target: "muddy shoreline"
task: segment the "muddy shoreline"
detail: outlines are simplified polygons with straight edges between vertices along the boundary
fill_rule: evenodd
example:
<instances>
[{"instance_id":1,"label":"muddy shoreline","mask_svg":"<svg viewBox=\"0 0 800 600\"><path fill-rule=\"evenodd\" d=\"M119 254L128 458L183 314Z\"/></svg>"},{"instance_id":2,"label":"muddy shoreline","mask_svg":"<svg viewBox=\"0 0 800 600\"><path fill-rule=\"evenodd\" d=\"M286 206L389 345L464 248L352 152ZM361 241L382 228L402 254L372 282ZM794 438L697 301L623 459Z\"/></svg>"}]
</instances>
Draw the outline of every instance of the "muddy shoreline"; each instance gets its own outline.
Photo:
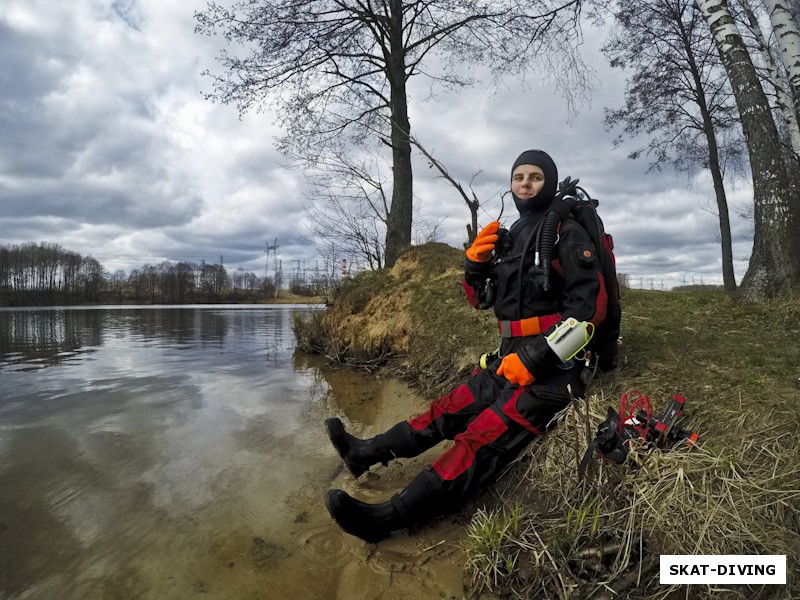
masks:
<instances>
[{"instance_id":1,"label":"muddy shoreline","mask_svg":"<svg viewBox=\"0 0 800 600\"><path fill-rule=\"evenodd\" d=\"M377 544L369 544L343 532L332 522L321 498L327 489L339 488L366 502L383 502L406 486L420 470L431 463L445 449L443 445L412 459L394 460L387 466L377 465L357 480L345 469L332 446L330 450L333 467L326 485L322 485L307 512L300 513L298 526L301 542L298 554L285 560L286 572L297 572L306 567L312 570L326 564L325 571L316 583L318 593L302 597L300 589L294 588L294 597L329 598L333 600L373 600L395 598L413 600L462 598L465 557L463 546L466 536L465 526L458 515L440 518L411 532L401 532ZM428 406L428 401L397 379L371 376L347 369L328 368L324 368L326 382L330 385L323 411L327 416L339 416L356 435L369 436L382 432L401 420L416 414Z\"/></svg>"}]
</instances>

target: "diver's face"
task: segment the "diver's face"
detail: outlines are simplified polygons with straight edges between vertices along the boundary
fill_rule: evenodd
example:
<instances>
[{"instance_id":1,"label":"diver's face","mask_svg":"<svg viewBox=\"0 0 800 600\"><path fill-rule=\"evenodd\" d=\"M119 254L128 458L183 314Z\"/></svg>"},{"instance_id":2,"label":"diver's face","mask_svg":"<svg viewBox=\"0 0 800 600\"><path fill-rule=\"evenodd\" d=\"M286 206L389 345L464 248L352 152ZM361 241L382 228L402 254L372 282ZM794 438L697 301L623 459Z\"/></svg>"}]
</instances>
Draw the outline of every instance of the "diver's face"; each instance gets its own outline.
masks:
<instances>
[{"instance_id":1,"label":"diver's face","mask_svg":"<svg viewBox=\"0 0 800 600\"><path fill-rule=\"evenodd\" d=\"M514 195L523 200L528 200L535 197L542 189L545 183L545 177L543 171L539 166L524 164L515 168L512 174L511 189Z\"/></svg>"}]
</instances>

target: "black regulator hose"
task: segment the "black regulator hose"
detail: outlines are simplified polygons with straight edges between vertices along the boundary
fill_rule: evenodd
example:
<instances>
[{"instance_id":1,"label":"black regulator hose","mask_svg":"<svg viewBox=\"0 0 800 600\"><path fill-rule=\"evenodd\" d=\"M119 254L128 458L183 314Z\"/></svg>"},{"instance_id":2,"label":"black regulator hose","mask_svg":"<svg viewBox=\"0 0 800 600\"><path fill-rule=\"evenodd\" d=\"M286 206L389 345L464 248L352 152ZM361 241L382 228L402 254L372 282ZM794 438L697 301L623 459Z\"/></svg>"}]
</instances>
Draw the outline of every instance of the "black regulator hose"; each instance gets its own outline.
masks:
<instances>
[{"instance_id":1,"label":"black regulator hose","mask_svg":"<svg viewBox=\"0 0 800 600\"><path fill-rule=\"evenodd\" d=\"M569 213L576 201L578 179L572 180L568 176L559 184L557 193L545 215L531 232L524 243L518 274L518 288L521 292L525 270L525 259L532 242L535 238L534 248L536 249L534 268L543 268L543 291L549 291L552 287L550 280L550 264L554 254L555 246L558 235L558 225ZM520 291L517 306L517 318L522 320L522 295Z\"/></svg>"},{"instance_id":2,"label":"black regulator hose","mask_svg":"<svg viewBox=\"0 0 800 600\"><path fill-rule=\"evenodd\" d=\"M550 280L551 262L555 249L555 245L558 233L558 226L561 221L561 217L557 211L549 211L544 218L539 249L540 260L543 268L543 290L548 293L552 287Z\"/></svg>"},{"instance_id":3,"label":"black regulator hose","mask_svg":"<svg viewBox=\"0 0 800 600\"><path fill-rule=\"evenodd\" d=\"M522 254L518 271L518 288L520 292L517 296L517 318L522 320L522 289L525 270L525 259L531 245L531 241L535 238L534 248L539 248L540 237L544 222L543 218L531 232L528 236L523 246Z\"/></svg>"},{"instance_id":4,"label":"black regulator hose","mask_svg":"<svg viewBox=\"0 0 800 600\"><path fill-rule=\"evenodd\" d=\"M543 270L543 290L548 293L552 287L550 280L551 263L555 250L555 246L558 235L558 226L565 219L576 202L577 188L578 179L572 180L567 176L559 185L559 189L544 218L540 239L537 248Z\"/></svg>"}]
</instances>

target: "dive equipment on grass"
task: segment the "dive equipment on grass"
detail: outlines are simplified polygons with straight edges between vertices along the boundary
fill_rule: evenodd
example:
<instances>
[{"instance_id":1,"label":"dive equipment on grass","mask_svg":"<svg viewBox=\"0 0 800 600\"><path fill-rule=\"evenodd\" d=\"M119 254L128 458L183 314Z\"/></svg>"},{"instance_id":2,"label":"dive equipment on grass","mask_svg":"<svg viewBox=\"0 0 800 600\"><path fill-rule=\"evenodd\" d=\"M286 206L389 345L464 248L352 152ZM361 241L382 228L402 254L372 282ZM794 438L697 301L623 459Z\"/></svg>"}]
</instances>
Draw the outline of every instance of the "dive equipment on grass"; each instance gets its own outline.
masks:
<instances>
[{"instance_id":1,"label":"dive equipment on grass","mask_svg":"<svg viewBox=\"0 0 800 600\"><path fill-rule=\"evenodd\" d=\"M678 394L674 395L661 418L652 416L652 408L649 398L635 389L621 396L619 413L611 407L608 408L607 417L598 427L596 438L590 443L580 463L578 473L582 477L594 452L606 461L621 464L629 461L630 442L634 440L642 440L648 450L657 449L666 450L684 441L690 447L698 441L698 434L680 426L676 422L682 411L686 399ZM635 461L631 466L636 467Z\"/></svg>"}]
</instances>

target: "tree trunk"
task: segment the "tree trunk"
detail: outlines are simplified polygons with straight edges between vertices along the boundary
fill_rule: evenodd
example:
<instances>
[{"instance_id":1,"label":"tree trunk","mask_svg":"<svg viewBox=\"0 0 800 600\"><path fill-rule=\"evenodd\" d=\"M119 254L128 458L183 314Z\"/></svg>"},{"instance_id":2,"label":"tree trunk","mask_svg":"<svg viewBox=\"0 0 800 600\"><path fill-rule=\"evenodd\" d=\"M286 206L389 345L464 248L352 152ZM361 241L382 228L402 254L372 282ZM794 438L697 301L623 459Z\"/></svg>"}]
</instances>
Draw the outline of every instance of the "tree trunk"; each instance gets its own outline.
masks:
<instances>
[{"instance_id":1,"label":"tree trunk","mask_svg":"<svg viewBox=\"0 0 800 600\"><path fill-rule=\"evenodd\" d=\"M387 60L387 76L390 84L391 140L393 171L393 185L391 205L386 223L385 266L391 269L400 254L411 242L413 199L410 128L406 87L406 69L403 39L402 4L401 0L390 0L390 42L391 52Z\"/></svg>"},{"instance_id":2,"label":"tree trunk","mask_svg":"<svg viewBox=\"0 0 800 600\"><path fill-rule=\"evenodd\" d=\"M790 180L781 155L780 139L770 108L745 44L724 0L695 0L710 27L733 88L748 148L753 181L755 228L753 249L748 269L742 282L741 290L745 298L752 300L762 299L788 290L800 283L800 237L797 233L800 222L797 205L791 192Z\"/></svg>"},{"instance_id":3,"label":"tree trunk","mask_svg":"<svg viewBox=\"0 0 800 600\"><path fill-rule=\"evenodd\" d=\"M773 30L777 38L783 62L787 71L794 102L795 115L800 119L800 31L793 19L790 9L789 3L784 0L764 0L769 15Z\"/></svg>"},{"instance_id":4,"label":"tree trunk","mask_svg":"<svg viewBox=\"0 0 800 600\"><path fill-rule=\"evenodd\" d=\"M706 93L688 33L684 25L681 15L677 15L676 21L680 29L682 41L691 72L698 106L702 117L704 133L707 141L708 149L708 165L711 173L717 206L720 232L723 284L726 291L734 292L737 286L733 264L730 220L719 155L719 150L711 112L706 101Z\"/></svg>"},{"instance_id":5,"label":"tree trunk","mask_svg":"<svg viewBox=\"0 0 800 600\"><path fill-rule=\"evenodd\" d=\"M405 81L400 84L392 87L392 132L391 136L392 154L393 185L391 205L386 224L385 266L391 269L400 254L411 242L413 203L413 191L411 155L411 145L408 138L408 132L410 128L406 100Z\"/></svg>"},{"instance_id":6,"label":"tree trunk","mask_svg":"<svg viewBox=\"0 0 800 600\"><path fill-rule=\"evenodd\" d=\"M729 214L722 173L719 162L718 149L711 120L709 115L706 131L709 147L709 166L712 176L719 217L722 262L723 284L726 291L733 292L737 287L733 265L732 248L732 240Z\"/></svg>"},{"instance_id":7,"label":"tree trunk","mask_svg":"<svg viewBox=\"0 0 800 600\"><path fill-rule=\"evenodd\" d=\"M786 122L790 146L795 155L795 162L800 161L800 123L798 123L798 113L790 92L791 86L779 69L770 51L767 39L748 0L740 0L741 4L744 9L752 31L758 42L760 51L776 91L779 108Z\"/></svg>"}]
</instances>

